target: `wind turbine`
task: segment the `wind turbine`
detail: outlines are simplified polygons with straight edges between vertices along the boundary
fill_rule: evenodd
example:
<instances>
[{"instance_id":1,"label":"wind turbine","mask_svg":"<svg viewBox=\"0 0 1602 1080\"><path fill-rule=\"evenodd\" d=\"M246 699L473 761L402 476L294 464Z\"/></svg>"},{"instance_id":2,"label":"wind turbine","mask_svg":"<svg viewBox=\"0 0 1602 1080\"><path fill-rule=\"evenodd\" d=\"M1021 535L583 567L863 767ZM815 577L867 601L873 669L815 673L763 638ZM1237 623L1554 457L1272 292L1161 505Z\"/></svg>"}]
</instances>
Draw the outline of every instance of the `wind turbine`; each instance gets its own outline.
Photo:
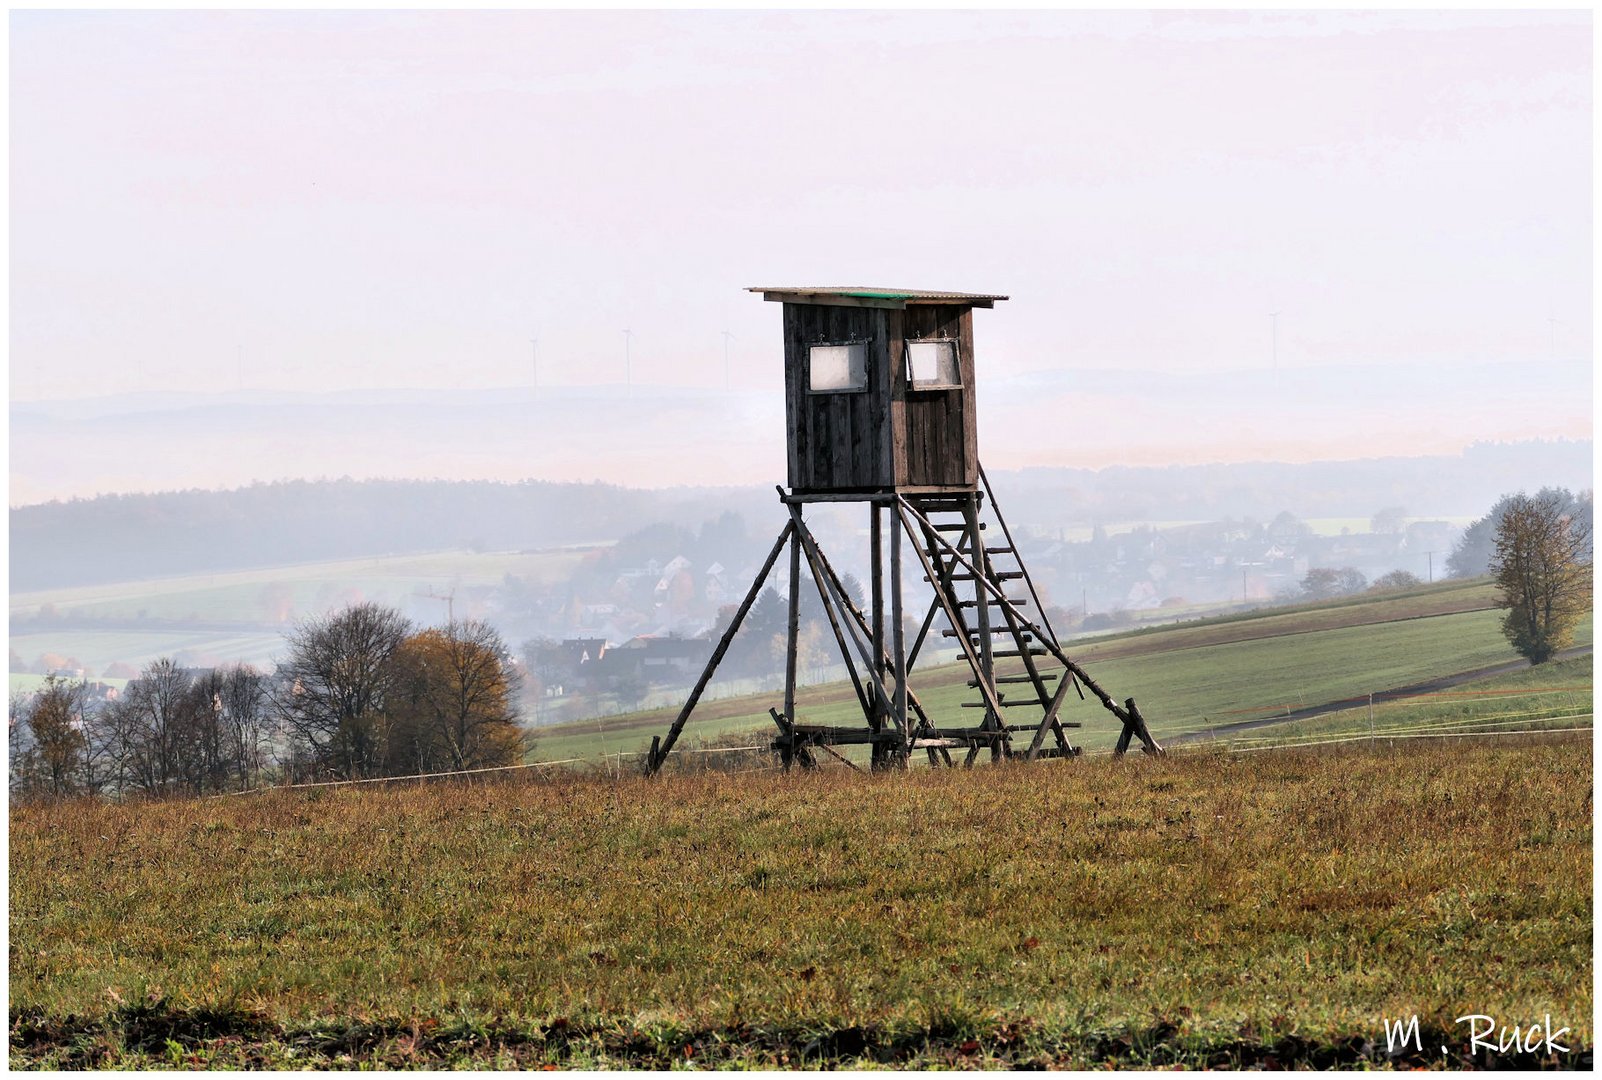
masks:
<instances>
[{"instance_id":1,"label":"wind turbine","mask_svg":"<svg viewBox=\"0 0 1602 1080\"><path fill-rule=\"evenodd\" d=\"M729 331L724 330L721 335L724 339L725 367L725 388L729 389L731 384L730 371L730 364L729 343L735 338Z\"/></svg>"}]
</instances>

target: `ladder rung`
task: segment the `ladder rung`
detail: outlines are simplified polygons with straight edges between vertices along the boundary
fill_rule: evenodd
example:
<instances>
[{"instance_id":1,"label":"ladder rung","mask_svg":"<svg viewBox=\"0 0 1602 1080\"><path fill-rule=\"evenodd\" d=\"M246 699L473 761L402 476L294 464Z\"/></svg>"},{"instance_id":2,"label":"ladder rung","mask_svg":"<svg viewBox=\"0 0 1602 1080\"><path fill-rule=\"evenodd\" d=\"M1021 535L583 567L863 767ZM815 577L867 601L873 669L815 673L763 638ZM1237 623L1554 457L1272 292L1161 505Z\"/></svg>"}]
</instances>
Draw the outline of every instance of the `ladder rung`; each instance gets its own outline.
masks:
<instances>
[{"instance_id":1,"label":"ladder rung","mask_svg":"<svg viewBox=\"0 0 1602 1080\"><path fill-rule=\"evenodd\" d=\"M993 626L989 632L993 640L998 638L1005 640L1012 637L1011 633L1006 626ZM982 635L976 630L969 629L966 636L976 643ZM949 628L941 630L944 637L955 637L959 636L956 630ZM1028 630L1023 630L1018 633L1022 638L1029 639L1033 638L1033 633Z\"/></svg>"},{"instance_id":2,"label":"ladder rung","mask_svg":"<svg viewBox=\"0 0 1602 1080\"><path fill-rule=\"evenodd\" d=\"M1034 681L1030 675L1021 674L1017 675L999 676L994 679L997 684L1030 683ZM1043 681L1050 681L1060 679L1061 672L1041 672L1039 678ZM969 687L976 688L980 685L979 681L971 678L968 682Z\"/></svg>"},{"instance_id":3,"label":"ladder rung","mask_svg":"<svg viewBox=\"0 0 1602 1080\"><path fill-rule=\"evenodd\" d=\"M1032 602L1028 598L1015 598L1009 597L1006 604L1014 607ZM957 605L960 608L978 607L978 601L972 600L960 600ZM986 598L986 604L991 607L1000 607L1005 606L1002 601Z\"/></svg>"},{"instance_id":4,"label":"ladder rung","mask_svg":"<svg viewBox=\"0 0 1602 1080\"><path fill-rule=\"evenodd\" d=\"M999 701L1004 708L1011 708L1015 706L1034 706L1050 704L1037 698L1026 698L1012 699L1002 696ZM988 708L988 703L982 702L962 702L961 706L967 708Z\"/></svg>"},{"instance_id":5,"label":"ladder rung","mask_svg":"<svg viewBox=\"0 0 1602 1080\"><path fill-rule=\"evenodd\" d=\"M1029 731L1036 731L1041 725L1038 723L1034 724L1011 724L1003 725L1008 732ZM1063 729L1083 727L1080 722L1068 721L1063 721L1059 719L1057 722Z\"/></svg>"},{"instance_id":6,"label":"ladder rung","mask_svg":"<svg viewBox=\"0 0 1602 1080\"><path fill-rule=\"evenodd\" d=\"M948 532L957 532L966 531L968 527L967 522L952 522L948 523L931 523L937 531ZM986 529L985 523L981 522L979 527L982 531Z\"/></svg>"},{"instance_id":7,"label":"ladder rung","mask_svg":"<svg viewBox=\"0 0 1602 1080\"><path fill-rule=\"evenodd\" d=\"M1023 652L1018 650L993 650L991 656L999 658L1014 658L1023 656ZM1027 650L1028 654L1032 656L1040 656L1047 655L1048 650L1044 648L1033 647Z\"/></svg>"},{"instance_id":8,"label":"ladder rung","mask_svg":"<svg viewBox=\"0 0 1602 1080\"><path fill-rule=\"evenodd\" d=\"M1015 549L1011 546L999 546L995 547L986 547L986 553L990 555L1001 554L1015 554Z\"/></svg>"},{"instance_id":9,"label":"ladder rung","mask_svg":"<svg viewBox=\"0 0 1602 1080\"><path fill-rule=\"evenodd\" d=\"M1016 580L1021 579L1024 575L1022 571L998 571L988 575L989 579L995 581ZM952 575L948 580L953 582L974 580L974 576L966 573ZM926 574L922 579L927 582L931 580Z\"/></svg>"}]
</instances>

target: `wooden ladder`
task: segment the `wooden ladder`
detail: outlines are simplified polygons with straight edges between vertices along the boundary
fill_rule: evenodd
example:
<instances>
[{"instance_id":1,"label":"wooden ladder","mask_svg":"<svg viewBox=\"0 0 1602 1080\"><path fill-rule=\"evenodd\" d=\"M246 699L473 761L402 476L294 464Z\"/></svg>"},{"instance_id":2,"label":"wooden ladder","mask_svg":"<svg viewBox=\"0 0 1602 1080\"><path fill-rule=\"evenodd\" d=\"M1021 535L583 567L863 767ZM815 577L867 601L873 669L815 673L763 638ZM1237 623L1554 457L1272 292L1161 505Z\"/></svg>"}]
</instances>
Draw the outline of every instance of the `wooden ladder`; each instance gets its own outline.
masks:
<instances>
[{"instance_id":1,"label":"wooden ladder","mask_svg":"<svg viewBox=\"0 0 1602 1080\"><path fill-rule=\"evenodd\" d=\"M1069 688L1080 690L1072 670L1055 660L1060 651L1035 589L981 469L981 488L971 493L905 496L903 516L935 596L914 647L914 658L939 614L946 617L942 636L956 639L973 672L967 686L979 690L979 700L964 702L963 707L984 710L978 727L943 728L943 734L968 740L967 765L986 747L994 760L1022 756L1030 759L1072 756L1081 752L1068 741L1065 729L1081 725L1064 721L1058 716ZM1014 747L1013 736L1028 733L1027 749ZM992 530L984 512L987 501L997 528ZM1055 746L1044 747L1045 734L1052 734Z\"/></svg>"}]
</instances>

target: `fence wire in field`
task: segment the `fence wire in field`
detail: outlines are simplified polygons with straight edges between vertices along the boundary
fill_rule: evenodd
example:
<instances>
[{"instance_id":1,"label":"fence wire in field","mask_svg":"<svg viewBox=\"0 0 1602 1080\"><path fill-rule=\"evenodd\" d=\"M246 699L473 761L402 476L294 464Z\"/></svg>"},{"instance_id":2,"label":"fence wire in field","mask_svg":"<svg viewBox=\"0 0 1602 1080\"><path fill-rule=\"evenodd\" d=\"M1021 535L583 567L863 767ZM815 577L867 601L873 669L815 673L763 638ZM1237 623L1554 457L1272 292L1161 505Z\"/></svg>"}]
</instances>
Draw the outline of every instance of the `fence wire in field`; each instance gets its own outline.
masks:
<instances>
[{"instance_id":1,"label":"fence wire in field","mask_svg":"<svg viewBox=\"0 0 1602 1080\"><path fill-rule=\"evenodd\" d=\"M1591 731L1591 725L1576 722L1592 720L1592 710L1576 707L1577 711L1551 712L1544 710L1507 711L1478 717L1439 718L1371 726L1367 731L1302 735L1289 734L1251 737L1228 736L1200 739L1175 748L1183 751L1227 751L1235 754L1353 743L1402 740L1460 738L1496 738ZM635 752L618 751L589 756L456 771L273 785L215 795L209 798L229 798L276 790L290 790L394 783L410 781L423 782L584 764L599 765L616 776L624 772L628 761L639 756ZM673 748L669 757L772 752L772 747L762 743L752 745ZM779 771L779 764L766 764L746 769L718 770L726 775ZM1086 757L1112 756L1111 747L1084 751ZM1569 726L1539 726L1561 723Z\"/></svg>"}]
</instances>

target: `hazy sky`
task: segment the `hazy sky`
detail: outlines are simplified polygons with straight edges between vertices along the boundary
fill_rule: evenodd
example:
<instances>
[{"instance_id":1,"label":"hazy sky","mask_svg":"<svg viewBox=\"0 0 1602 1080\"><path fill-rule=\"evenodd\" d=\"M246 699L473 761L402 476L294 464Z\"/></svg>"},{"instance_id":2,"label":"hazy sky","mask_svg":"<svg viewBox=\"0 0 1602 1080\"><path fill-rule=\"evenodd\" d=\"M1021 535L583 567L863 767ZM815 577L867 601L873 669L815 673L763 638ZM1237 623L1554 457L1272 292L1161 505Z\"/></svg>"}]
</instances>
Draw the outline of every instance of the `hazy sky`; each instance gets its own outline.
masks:
<instances>
[{"instance_id":1,"label":"hazy sky","mask_svg":"<svg viewBox=\"0 0 1602 1080\"><path fill-rule=\"evenodd\" d=\"M726 329L736 387L781 389L778 309L740 290L752 284L880 284L1006 292L1014 299L976 317L980 379L1109 366L1194 373L1272 365L1271 312L1278 312L1278 363L1287 368L1341 364L1427 367L1449 381L1460 364L1560 362L1589 401L1592 273L1591 25L1589 13L1339 14L824 13L14 13L11 17L11 391L14 401L181 387L198 391L527 386L536 334L542 385L621 383L628 327L636 382L721 386Z\"/></svg>"}]
</instances>

